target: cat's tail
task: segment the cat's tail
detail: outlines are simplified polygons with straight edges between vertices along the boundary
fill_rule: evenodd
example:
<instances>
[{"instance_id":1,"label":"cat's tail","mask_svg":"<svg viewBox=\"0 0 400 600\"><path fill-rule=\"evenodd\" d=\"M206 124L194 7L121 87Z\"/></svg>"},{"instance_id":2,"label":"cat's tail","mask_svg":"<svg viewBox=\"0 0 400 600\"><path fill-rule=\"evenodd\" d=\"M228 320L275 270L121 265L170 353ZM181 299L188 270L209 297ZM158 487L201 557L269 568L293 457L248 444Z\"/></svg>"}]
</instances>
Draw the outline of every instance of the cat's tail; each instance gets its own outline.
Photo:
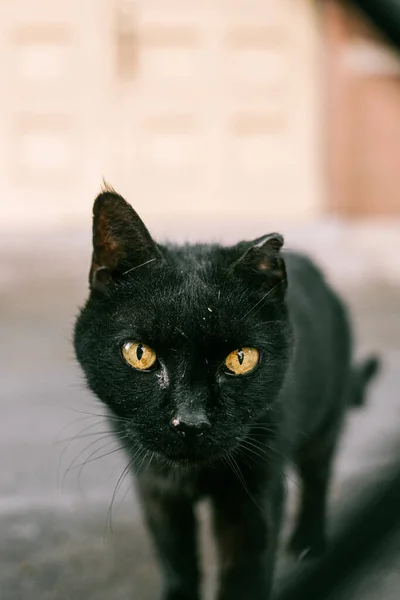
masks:
<instances>
[{"instance_id":1,"label":"cat's tail","mask_svg":"<svg viewBox=\"0 0 400 600\"><path fill-rule=\"evenodd\" d=\"M349 398L350 406L357 407L363 406L365 403L365 398L368 386L372 379L376 376L380 369L381 365L379 358L376 356L371 356L362 362L353 366L350 382Z\"/></svg>"}]
</instances>

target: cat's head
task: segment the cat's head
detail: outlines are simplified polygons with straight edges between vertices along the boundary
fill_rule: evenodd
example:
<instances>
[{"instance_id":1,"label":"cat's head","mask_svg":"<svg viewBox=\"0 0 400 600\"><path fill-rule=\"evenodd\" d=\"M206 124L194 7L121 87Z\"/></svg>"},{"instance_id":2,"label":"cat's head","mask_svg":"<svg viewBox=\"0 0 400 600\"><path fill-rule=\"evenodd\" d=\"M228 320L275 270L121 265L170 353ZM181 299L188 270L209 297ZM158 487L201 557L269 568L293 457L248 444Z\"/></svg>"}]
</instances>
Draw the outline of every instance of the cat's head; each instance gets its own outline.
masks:
<instances>
[{"instance_id":1,"label":"cat's head","mask_svg":"<svg viewBox=\"0 0 400 600\"><path fill-rule=\"evenodd\" d=\"M142 449L169 460L185 463L210 461L235 448L254 422L273 410L286 372L290 337L285 304L286 275L284 262L280 251L284 240L277 234L270 234L251 242L242 242L233 247L205 246L164 247L155 243L142 221L129 204L115 192L107 190L97 197L93 211L93 253L90 274L90 296L77 321L75 331L75 350L90 388L110 409L117 418L117 428L126 445L138 450Z\"/></svg>"}]
</instances>

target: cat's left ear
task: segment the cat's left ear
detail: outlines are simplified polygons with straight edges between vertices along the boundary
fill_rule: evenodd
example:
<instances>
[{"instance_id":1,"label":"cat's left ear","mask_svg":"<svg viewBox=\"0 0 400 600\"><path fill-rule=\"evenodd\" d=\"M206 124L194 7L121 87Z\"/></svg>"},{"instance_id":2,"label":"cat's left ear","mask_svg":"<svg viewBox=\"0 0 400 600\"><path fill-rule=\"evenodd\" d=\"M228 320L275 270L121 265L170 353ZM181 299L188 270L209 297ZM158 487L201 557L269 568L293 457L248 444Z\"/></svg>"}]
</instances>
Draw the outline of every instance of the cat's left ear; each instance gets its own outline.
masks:
<instances>
[{"instance_id":1,"label":"cat's left ear","mask_svg":"<svg viewBox=\"0 0 400 600\"><path fill-rule=\"evenodd\" d=\"M281 253L281 249L284 243L283 236L277 233L272 233L255 240L252 244L234 264L234 272L254 284L258 285L264 289L275 289L277 296L283 296L286 290L287 282L285 263Z\"/></svg>"},{"instance_id":2,"label":"cat's left ear","mask_svg":"<svg viewBox=\"0 0 400 600\"><path fill-rule=\"evenodd\" d=\"M125 200L110 187L106 187L104 191L96 198L93 208L93 248L92 261L89 278L92 289L104 292L108 290L111 285L120 279L130 271L151 265L162 260L161 252L143 222L135 211Z\"/></svg>"}]
</instances>

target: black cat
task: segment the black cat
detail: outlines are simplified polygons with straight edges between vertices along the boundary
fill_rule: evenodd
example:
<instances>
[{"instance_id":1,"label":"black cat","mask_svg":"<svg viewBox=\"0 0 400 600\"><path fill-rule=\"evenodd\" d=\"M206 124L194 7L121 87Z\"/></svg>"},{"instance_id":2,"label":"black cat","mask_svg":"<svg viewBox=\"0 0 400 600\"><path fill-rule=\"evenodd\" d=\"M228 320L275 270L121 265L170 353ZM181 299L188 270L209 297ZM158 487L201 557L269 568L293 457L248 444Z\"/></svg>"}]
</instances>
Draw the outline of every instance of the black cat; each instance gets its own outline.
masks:
<instances>
[{"instance_id":1,"label":"black cat","mask_svg":"<svg viewBox=\"0 0 400 600\"><path fill-rule=\"evenodd\" d=\"M108 188L94 201L93 254L90 275L90 296L76 323L75 350L91 390L109 407L117 434L128 449L146 519L159 557L165 585L163 600L199 600L200 575L196 545L195 502L206 496L211 502L220 563L218 600L269 600L283 505L283 467L288 456L297 464L303 488L297 527L291 540L292 551L317 556L325 547L326 496L333 456L347 405L361 403L364 389L378 366L374 358L353 370L351 335L345 308L311 261L297 253L281 253L283 237L275 233L227 248L216 245L161 246L155 243L140 218L124 199Z\"/></svg>"}]
</instances>

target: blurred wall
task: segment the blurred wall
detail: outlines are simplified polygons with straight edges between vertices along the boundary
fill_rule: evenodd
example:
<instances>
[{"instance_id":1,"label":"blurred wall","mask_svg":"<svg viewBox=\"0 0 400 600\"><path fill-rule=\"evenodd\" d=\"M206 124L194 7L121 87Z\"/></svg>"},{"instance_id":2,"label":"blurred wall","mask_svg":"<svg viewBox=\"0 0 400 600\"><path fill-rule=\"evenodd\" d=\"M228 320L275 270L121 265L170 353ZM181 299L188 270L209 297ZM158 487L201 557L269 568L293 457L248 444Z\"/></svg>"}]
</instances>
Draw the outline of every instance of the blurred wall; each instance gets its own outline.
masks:
<instances>
[{"instance_id":1,"label":"blurred wall","mask_svg":"<svg viewBox=\"0 0 400 600\"><path fill-rule=\"evenodd\" d=\"M321 116L320 43L314 3L305 0L62 0L15 0L0 4L0 142L1 226L24 225L30 227L85 223L103 176L143 213L161 216L171 213L197 217L227 214L243 218L251 211L252 217L262 216L303 220L320 214L325 206L320 139Z\"/></svg>"},{"instance_id":2,"label":"blurred wall","mask_svg":"<svg viewBox=\"0 0 400 600\"><path fill-rule=\"evenodd\" d=\"M400 61L399 54L385 42L376 29L358 14L335 0L325 0L324 5L324 29L327 42L329 104L327 125L330 133L329 142L329 193L331 210L348 218L361 217L387 217L400 216Z\"/></svg>"}]
</instances>

